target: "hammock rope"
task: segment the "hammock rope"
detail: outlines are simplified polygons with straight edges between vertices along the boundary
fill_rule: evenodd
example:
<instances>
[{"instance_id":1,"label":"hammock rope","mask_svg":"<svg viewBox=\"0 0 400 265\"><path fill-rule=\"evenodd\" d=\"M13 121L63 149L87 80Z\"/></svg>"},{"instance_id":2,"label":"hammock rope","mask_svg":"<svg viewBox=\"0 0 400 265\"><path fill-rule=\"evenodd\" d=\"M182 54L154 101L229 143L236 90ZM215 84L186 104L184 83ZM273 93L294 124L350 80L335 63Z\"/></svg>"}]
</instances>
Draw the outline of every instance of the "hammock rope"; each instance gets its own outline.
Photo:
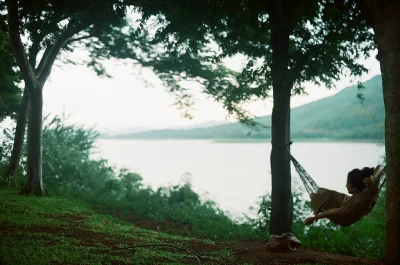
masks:
<instances>
[{"instance_id":1,"label":"hammock rope","mask_svg":"<svg viewBox=\"0 0 400 265\"><path fill-rule=\"evenodd\" d=\"M380 177L378 178L383 180L379 182L381 183L380 184L378 190L379 191L380 191L386 182L386 177L384 177L382 178L383 175L386 175L386 166L385 166L382 171L379 175L378 177Z\"/></svg>"},{"instance_id":2,"label":"hammock rope","mask_svg":"<svg viewBox=\"0 0 400 265\"><path fill-rule=\"evenodd\" d=\"M289 153L290 158L302 182L306 189L309 194L314 193L316 193L319 187L315 181L313 179L308 173L295 158Z\"/></svg>"},{"instance_id":3,"label":"hammock rope","mask_svg":"<svg viewBox=\"0 0 400 265\"><path fill-rule=\"evenodd\" d=\"M293 156L290 152L289 147L293 142L291 142L287 145L287 149L290 159L292 162L299 176L309 195L312 193L316 193L319 188L319 187L315 181L302 166Z\"/></svg>"}]
</instances>

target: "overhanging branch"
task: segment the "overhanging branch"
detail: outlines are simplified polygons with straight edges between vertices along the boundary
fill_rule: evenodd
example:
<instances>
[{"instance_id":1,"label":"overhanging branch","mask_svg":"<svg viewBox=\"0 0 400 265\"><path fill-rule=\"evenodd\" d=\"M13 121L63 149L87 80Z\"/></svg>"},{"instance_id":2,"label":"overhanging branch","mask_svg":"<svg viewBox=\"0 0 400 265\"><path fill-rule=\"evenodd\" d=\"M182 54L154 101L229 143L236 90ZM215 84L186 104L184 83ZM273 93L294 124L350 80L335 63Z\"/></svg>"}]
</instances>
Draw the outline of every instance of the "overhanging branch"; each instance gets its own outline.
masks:
<instances>
[{"instance_id":1,"label":"overhanging branch","mask_svg":"<svg viewBox=\"0 0 400 265\"><path fill-rule=\"evenodd\" d=\"M10 41L14 55L23 77L26 87L31 88L35 88L37 83L37 82L34 70L31 66L26 53L22 44L19 32L19 28L18 5L18 0L7 0L7 6L9 29Z\"/></svg>"},{"instance_id":2,"label":"overhanging branch","mask_svg":"<svg viewBox=\"0 0 400 265\"><path fill-rule=\"evenodd\" d=\"M70 39L68 42L69 43L77 42L83 40L89 39L95 37L92 35L86 35L88 36L83 36L75 38Z\"/></svg>"},{"instance_id":3,"label":"overhanging branch","mask_svg":"<svg viewBox=\"0 0 400 265\"><path fill-rule=\"evenodd\" d=\"M44 84L50 73L53 65L60 51L72 36L78 33L91 25L91 23L82 23L74 26L72 22L72 26L68 26L64 32L58 37L52 46L47 47L41 60L37 70L37 76L39 84Z\"/></svg>"},{"instance_id":4,"label":"overhanging branch","mask_svg":"<svg viewBox=\"0 0 400 265\"><path fill-rule=\"evenodd\" d=\"M40 48L40 41L34 40L29 50L29 62L32 68L32 70L36 68L37 56L39 52Z\"/></svg>"}]
</instances>

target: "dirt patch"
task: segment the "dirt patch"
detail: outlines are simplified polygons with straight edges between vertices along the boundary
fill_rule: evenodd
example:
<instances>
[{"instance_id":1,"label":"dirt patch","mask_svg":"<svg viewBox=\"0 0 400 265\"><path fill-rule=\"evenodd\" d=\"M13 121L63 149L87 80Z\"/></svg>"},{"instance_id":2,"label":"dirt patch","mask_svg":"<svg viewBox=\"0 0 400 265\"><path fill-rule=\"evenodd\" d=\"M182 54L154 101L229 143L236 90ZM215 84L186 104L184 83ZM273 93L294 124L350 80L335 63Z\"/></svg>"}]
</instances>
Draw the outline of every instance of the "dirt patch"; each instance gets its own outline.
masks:
<instances>
[{"instance_id":1,"label":"dirt patch","mask_svg":"<svg viewBox=\"0 0 400 265\"><path fill-rule=\"evenodd\" d=\"M185 249L192 251L200 255L203 263L207 261L217 264L242 264L246 262L265 265L272 264L285 264L316 263L342 265L364 264L367 265L383 265L383 261L371 260L317 251L305 248L298 248L295 252L277 253L269 252L265 250L265 246L266 242L254 241L240 241L229 243L225 243L207 244L199 240L193 240L191 241L184 241ZM0 229L0 233L8 233L21 230L27 233L45 233L54 235L58 235L79 240L81 244L88 246L100 246L107 249L98 249L99 252L104 253L119 252L115 250L122 242L126 245L131 246L136 246L144 243L139 240L88 230L77 226L73 228L66 226L41 227L37 226L25 228L10 226L3 223ZM212 257L212 253L219 252L223 250L231 251L233 260L220 258L218 261ZM182 241L168 239L163 241L163 244L168 244L174 246L182 246ZM127 250L118 254L123 256L127 252L134 253L134 250ZM183 252L172 249L162 248L164 250L174 252ZM197 264L193 258L188 264ZM57 241L47 243L50 245L57 244Z\"/></svg>"},{"instance_id":2,"label":"dirt patch","mask_svg":"<svg viewBox=\"0 0 400 265\"><path fill-rule=\"evenodd\" d=\"M352 265L356 264L375 265L383 265L383 261L366 259L317 251L301 247L293 252L280 253L270 252L265 249L266 242L256 241L239 241L232 243L205 244L198 240L187 242L187 247L191 250L202 255L212 252L224 250L231 250L234 254L237 260L231 263L227 259L223 264L239 264L249 262L256 264L288 264L311 263L316 263L342 265ZM153 220L125 214L119 211L114 211L107 213L136 224L135 226L173 234L189 235L187 229L180 225L167 223L163 225ZM164 244L182 244L182 242L174 240L164 240Z\"/></svg>"},{"instance_id":3,"label":"dirt patch","mask_svg":"<svg viewBox=\"0 0 400 265\"><path fill-rule=\"evenodd\" d=\"M227 246L234 251L239 261L244 261L265 264L285 264L308 263L306 262L313 263L334 264L341 265L368 264L383 265L382 261L371 260L348 256L317 251L300 247L295 252L277 253L269 252L265 250L265 243L255 242L237 242L237 243Z\"/></svg>"},{"instance_id":4,"label":"dirt patch","mask_svg":"<svg viewBox=\"0 0 400 265\"><path fill-rule=\"evenodd\" d=\"M270 264L288 264L315 263L324 264L347 265L365 264L366 265L384 265L382 261L348 256L318 251L301 247L296 250L297 251L280 253L276 252L270 252L265 249L266 242L256 241L240 241L228 243L205 244L203 241L196 240L186 242L186 248L202 256L202 261L213 261L213 259L209 258L211 253L215 253L224 250L231 251L234 257L234 261L220 259L221 260L215 264L242 264L247 262L254 264L261 264L265 265ZM172 240L165 240L164 243L174 245L182 244L182 241Z\"/></svg>"},{"instance_id":5,"label":"dirt patch","mask_svg":"<svg viewBox=\"0 0 400 265\"><path fill-rule=\"evenodd\" d=\"M0 227L0 233L7 233L19 231L23 231L29 234L39 233L43 233L61 236L74 239L79 240L81 244L88 246L94 246L99 244L103 244L104 246L112 248L118 245L122 242L131 244L138 243L134 239L124 238L118 235L112 235L76 227L77 228L72 228L68 226L57 226L47 227L35 226L24 228L4 225Z\"/></svg>"}]
</instances>

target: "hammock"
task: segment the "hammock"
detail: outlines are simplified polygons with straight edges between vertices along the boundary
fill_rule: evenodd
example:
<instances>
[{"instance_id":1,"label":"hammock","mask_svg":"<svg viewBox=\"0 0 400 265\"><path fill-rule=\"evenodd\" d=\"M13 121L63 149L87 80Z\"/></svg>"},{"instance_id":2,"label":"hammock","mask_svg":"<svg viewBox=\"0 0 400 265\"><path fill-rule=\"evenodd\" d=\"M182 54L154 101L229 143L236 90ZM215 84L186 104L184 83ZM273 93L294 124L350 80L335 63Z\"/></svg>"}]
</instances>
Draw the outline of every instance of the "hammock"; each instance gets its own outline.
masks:
<instances>
[{"instance_id":1,"label":"hammock","mask_svg":"<svg viewBox=\"0 0 400 265\"><path fill-rule=\"evenodd\" d=\"M342 226L348 226L355 223L370 212L376 203L377 196L372 196L372 192L368 187L358 194L351 197L345 194L335 191L319 187L317 184L301 165L292 155L287 148L291 160L305 187L311 198L311 205L315 215L317 215L322 212L332 209L337 209L336 214L327 218L332 222ZM378 195L386 180L385 176L386 168L379 165L375 169L373 175L373 185L378 187ZM291 142L288 146L293 143Z\"/></svg>"}]
</instances>

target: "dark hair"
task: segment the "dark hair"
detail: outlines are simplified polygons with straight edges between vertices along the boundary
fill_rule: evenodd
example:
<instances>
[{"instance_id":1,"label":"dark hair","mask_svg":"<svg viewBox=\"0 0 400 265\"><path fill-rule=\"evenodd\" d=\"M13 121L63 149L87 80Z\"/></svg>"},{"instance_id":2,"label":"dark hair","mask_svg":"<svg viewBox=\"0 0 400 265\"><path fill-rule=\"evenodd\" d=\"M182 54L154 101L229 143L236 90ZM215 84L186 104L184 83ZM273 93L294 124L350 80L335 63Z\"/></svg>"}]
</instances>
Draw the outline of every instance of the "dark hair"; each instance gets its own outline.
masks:
<instances>
[{"instance_id":1,"label":"dark hair","mask_svg":"<svg viewBox=\"0 0 400 265\"><path fill-rule=\"evenodd\" d=\"M363 183L363 179L370 177L373 173L374 172L374 168L365 167L362 169L354 169L348 173L347 182L359 190L360 192L364 190L365 188L365 184Z\"/></svg>"},{"instance_id":2,"label":"dark hair","mask_svg":"<svg viewBox=\"0 0 400 265\"><path fill-rule=\"evenodd\" d=\"M371 176L371 174L372 176L375 169L373 167L369 168L371 167L363 167L365 168L361 169L363 179Z\"/></svg>"}]
</instances>

